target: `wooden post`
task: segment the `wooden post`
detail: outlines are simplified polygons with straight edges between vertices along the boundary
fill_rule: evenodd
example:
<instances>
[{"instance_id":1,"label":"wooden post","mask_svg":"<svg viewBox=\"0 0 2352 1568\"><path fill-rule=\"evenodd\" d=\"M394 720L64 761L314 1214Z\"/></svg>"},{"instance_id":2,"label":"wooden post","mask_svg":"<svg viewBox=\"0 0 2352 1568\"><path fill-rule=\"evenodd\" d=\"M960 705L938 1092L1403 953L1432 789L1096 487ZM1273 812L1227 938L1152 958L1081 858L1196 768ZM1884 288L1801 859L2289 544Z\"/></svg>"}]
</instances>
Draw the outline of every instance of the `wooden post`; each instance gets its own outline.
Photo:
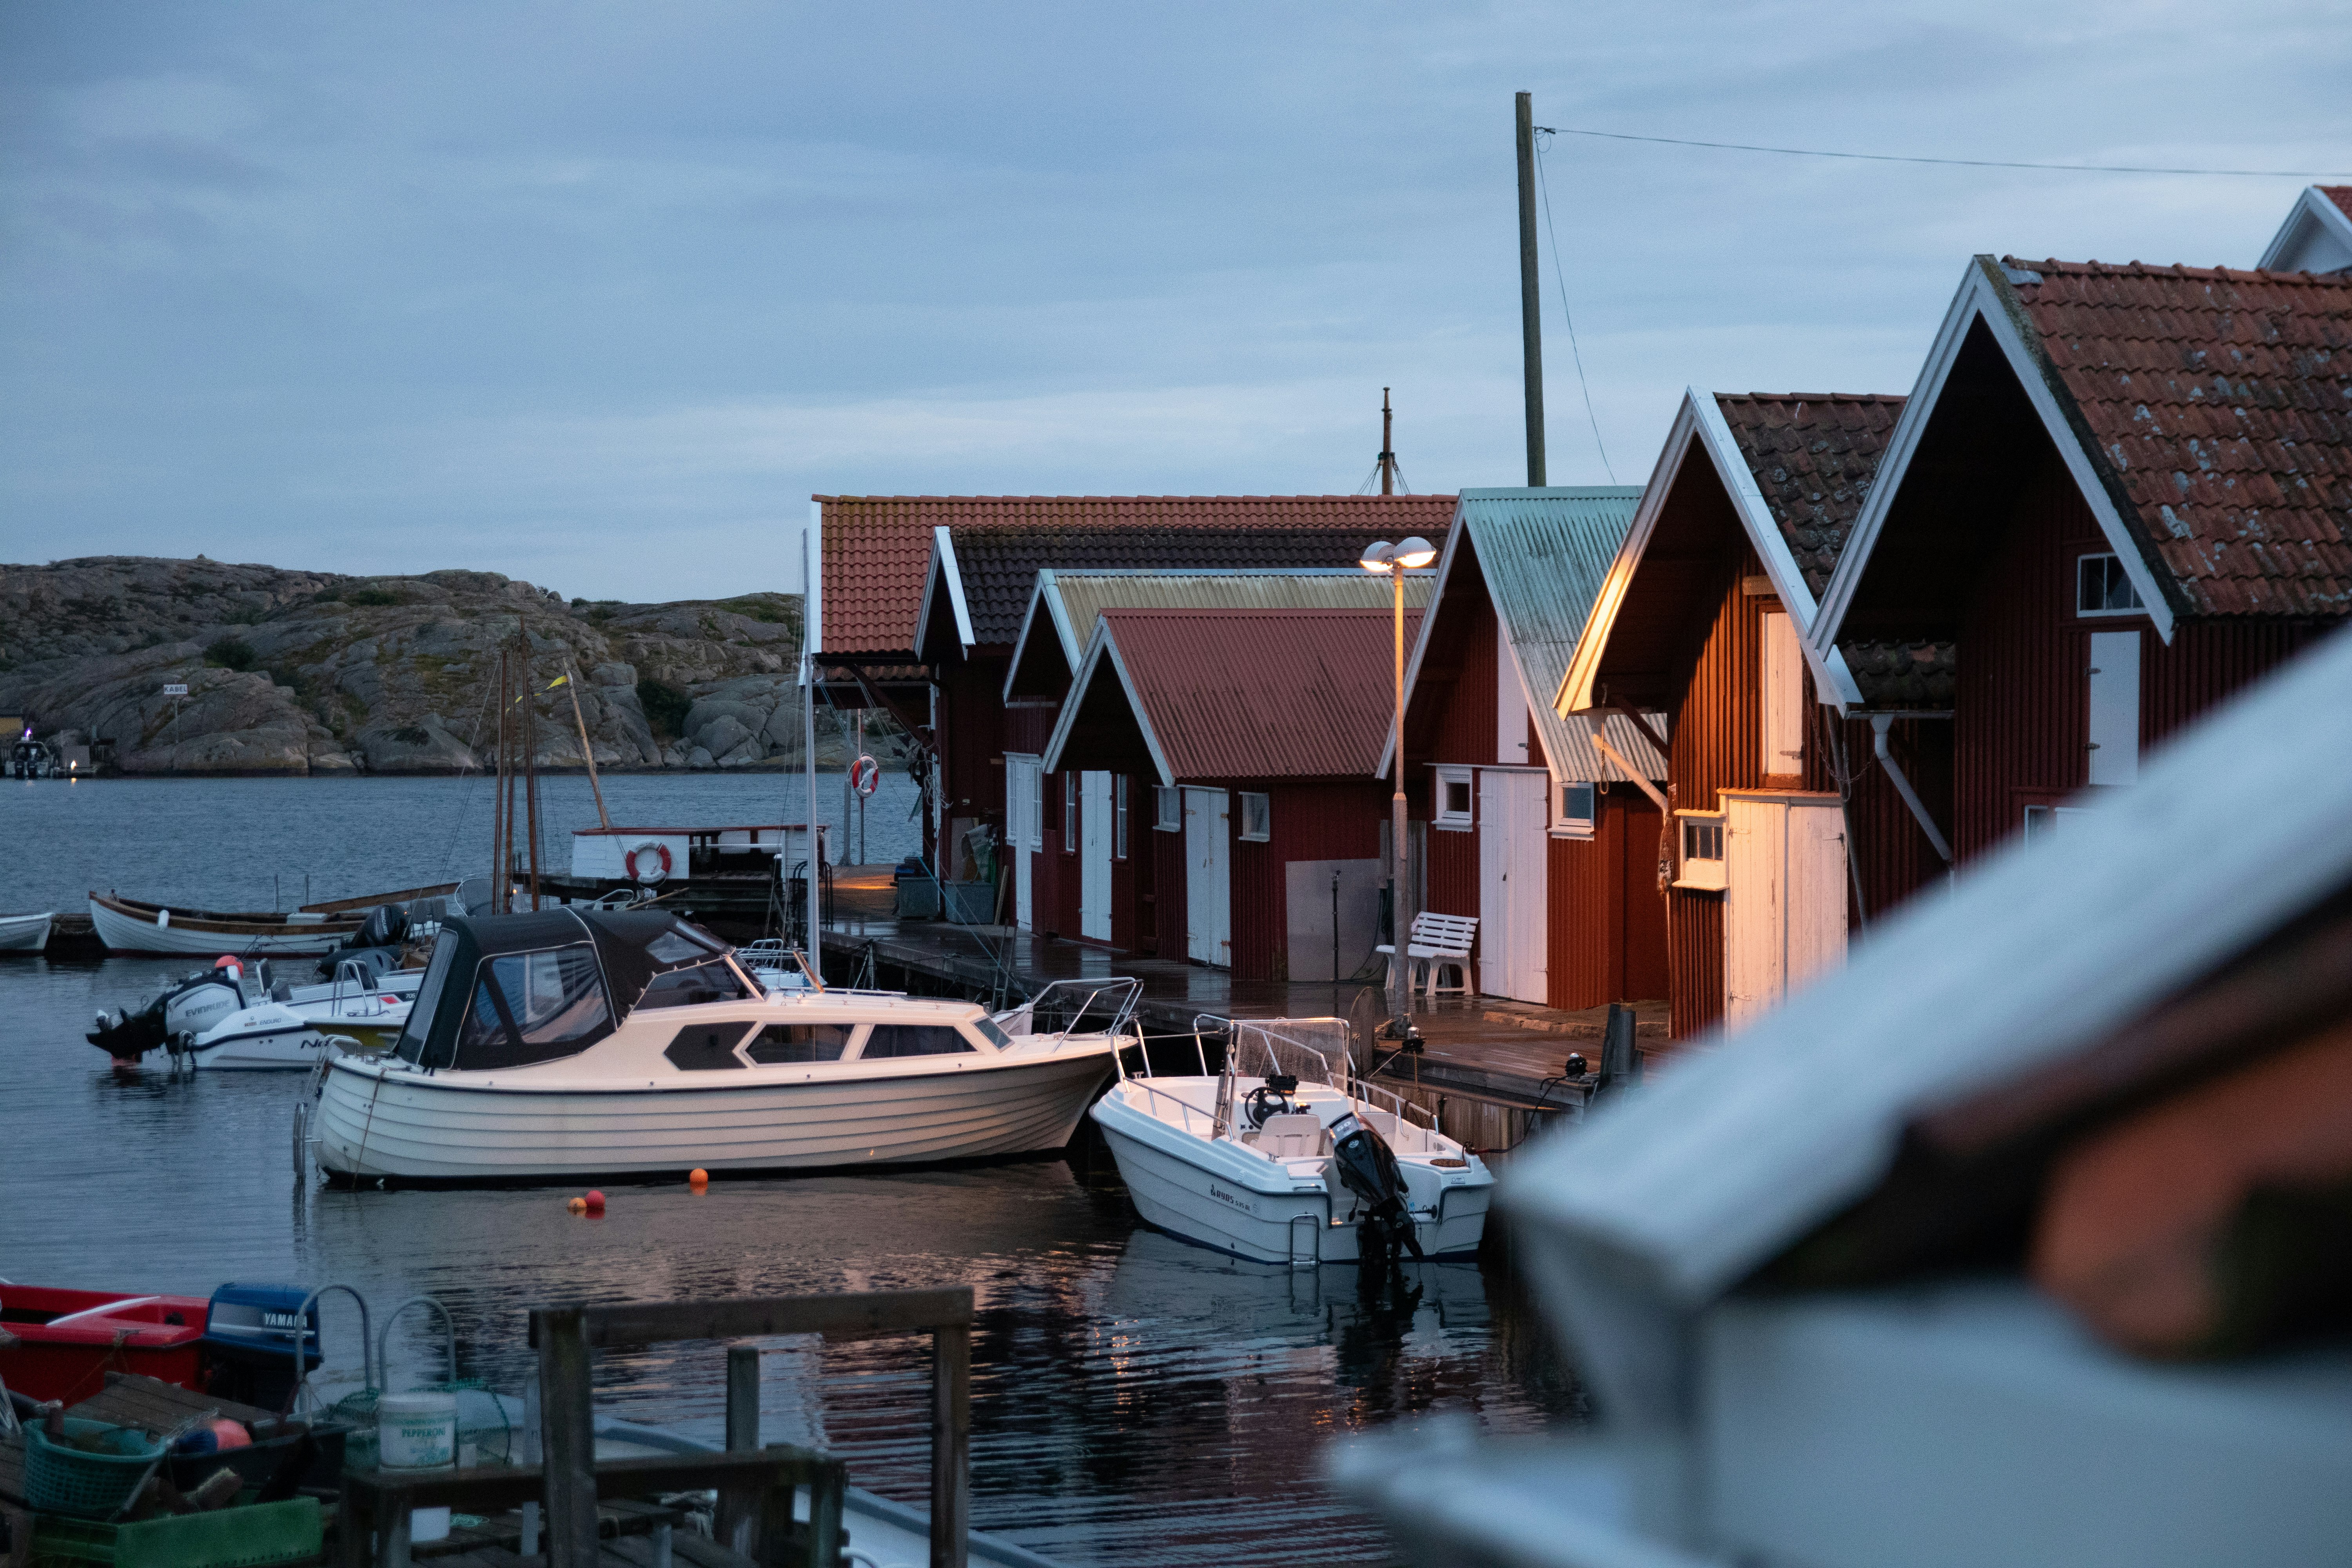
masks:
<instances>
[{"instance_id":1,"label":"wooden post","mask_svg":"<svg viewBox=\"0 0 2352 1568\"><path fill-rule=\"evenodd\" d=\"M969 1459L971 1429L970 1331L969 1323L938 1327L934 1331L930 1548L930 1568L966 1568L971 1505Z\"/></svg>"},{"instance_id":2,"label":"wooden post","mask_svg":"<svg viewBox=\"0 0 2352 1568\"><path fill-rule=\"evenodd\" d=\"M583 1308L533 1309L531 1335L537 1345L541 1392L545 1510L545 1548L548 1568L595 1568L598 1531L589 1361Z\"/></svg>"},{"instance_id":3,"label":"wooden post","mask_svg":"<svg viewBox=\"0 0 2352 1568\"><path fill-rule=\"evenodd\" d=\"M1539 308L1540 300L1537 233L1537 205L1531 95L1522 91L1516 95L1517 182L1528 486L1538 489L1547 485Z\"/></svg>"},{"instance_id":4,"label":"wooden post","mask_svg":"<svg viewBox=\"0 0 2352 1568\"><path fill-rule=\"evenodd\" d=\"M727 1351L725 1426L725 1447L730 1452L757 1450L760 1446L760 1351L754 1346L732 1346ZM745 1533L758 1514L761 1503L757 1491L732 1489L719 1492L713 1522L714 1536L720 1544L748 1554L751 1544Z\"/></svg>"}]
</instances>

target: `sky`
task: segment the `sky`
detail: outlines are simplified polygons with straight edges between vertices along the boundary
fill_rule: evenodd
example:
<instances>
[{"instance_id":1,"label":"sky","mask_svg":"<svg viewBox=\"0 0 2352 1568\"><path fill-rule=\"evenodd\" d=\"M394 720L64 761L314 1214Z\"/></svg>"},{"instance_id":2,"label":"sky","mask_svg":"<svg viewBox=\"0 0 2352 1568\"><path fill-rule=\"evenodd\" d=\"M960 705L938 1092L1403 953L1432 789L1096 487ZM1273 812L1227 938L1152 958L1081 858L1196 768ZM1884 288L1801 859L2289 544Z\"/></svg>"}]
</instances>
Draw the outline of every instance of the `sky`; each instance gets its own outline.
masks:
<instances>
[{"instance_id":1,"label":"sky","mask_svg":"<svg viewBox=\"0 0 2352 1568\"><path fill-rule=\"evenodd\" d=\"M1402 477L1416 492L1524 482L1512 93L1531 90L1538 124L1658 136L1940 157L2351 172L2352 33L2341 4L1599 5L827 5L407 0L398 6L14 0L0 9L0 561L151 553L376 574L458 567L503 572L575 596L650 600L795 589L812 493L1350 493L1373 469L1381 387L1392 387ZM2252 266L2305 182L1926 168L1559 136L1545 149L1544 331L1551 481L1644 483L1683 391L1906 392L1970 254Z\"/></svg>"}]
</instances>

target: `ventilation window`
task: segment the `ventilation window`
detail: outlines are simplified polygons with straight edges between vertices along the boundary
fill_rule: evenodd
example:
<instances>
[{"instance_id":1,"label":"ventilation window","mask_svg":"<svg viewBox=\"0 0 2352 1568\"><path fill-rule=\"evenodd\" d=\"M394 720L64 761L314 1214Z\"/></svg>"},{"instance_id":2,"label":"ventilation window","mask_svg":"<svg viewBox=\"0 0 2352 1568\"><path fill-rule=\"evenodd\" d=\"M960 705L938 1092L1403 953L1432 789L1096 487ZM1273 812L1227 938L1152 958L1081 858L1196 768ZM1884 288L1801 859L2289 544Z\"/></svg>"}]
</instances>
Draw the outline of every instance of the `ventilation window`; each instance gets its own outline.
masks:
<instances>
[{"instance_id":1,"label":"ventilation window","mask_svg":"<svg viewBox=\"0 0 2352 1568\"><path fill-rule=\"evenodd\" d=\"M1450 829L1468 829L1474 823L1472 775L1470 768L1441 766L1435 770L1435 826Z\"/></svg>"},{"instance_id":2,"label":"ventilation window","mask_svg":"<svg viewBox=\"0 0 2352 1568\"><path fill-rule=\"evenodd\" d=\"M736 1048L751 1026L742 1022L696 1025L678 1031L664 1052L666 1058L682 1072L740 1068L745 1066L736 1054Z\"/></svg>"},{"instance_id":3,"label":"ventilation window","mask_svg":"<svg viewBox=\"0 0 2352 1568\"><path fill-rule=\"evenodd\" d=\"M1559 813L1553 830L1561 837L1590 837L1593 835L1596 811L1597 787L1591 782L1567 782L1559 786Z\"/></svg>"},{"instance_id":4,"label":"ventilation window","mask_svg":"<svg viewBox=\"0 0 2352 1568\"><path fill-rule=\"evenodd\" d=\"M1181 786L1155 786L1155 831L1174 833L1182 831L1182 803Z\"/></svg>"},{"instance_id":5,"label":"ventilation window","mask_svg":"<svg viewBox=\"0 0 2352 1568\"><path fill-rule=\"evenodd\" d=\"M1238 795L1242 813L1238 837L1244 842L1267 842L1270 838L1270 799L1267 795L1243 792Z\"/></svg>"},{"instance_id":6,"label":"ventilation window","mask_svg":"<svg viewBox=\"0 0 2352 1568\"><path fill-rule=\"evenodd\" d=\"M761 1028L744 1052L753 1064L761 1066L794 1063L831 1062L839 1060L847 1046L854 1025L771 1025Z\"/></svg>"},{"instance_id":7,"label":"ventilation window","mask_svg":"<svg viewBox=\"0 0 2352 1568\"><path fill-rule=\"evenodd\" d=\"M1727 887L1724 814L1720 812L1678 812L1681 863L1675 886L1698 890L1721 890Z\"/></svg>"},{"instance_id":8,"label":"ventilation window","mask_svg":"<svg viewBox=\"0 0 2352 1568\"><path fill-rule=\"evenodd\" d=\"M2113 553L2084 555L2078 558L2078 585L2077 614L2088 616L2144 613L2146 607L2117 554Z\"/></svg>"}]
</instances>

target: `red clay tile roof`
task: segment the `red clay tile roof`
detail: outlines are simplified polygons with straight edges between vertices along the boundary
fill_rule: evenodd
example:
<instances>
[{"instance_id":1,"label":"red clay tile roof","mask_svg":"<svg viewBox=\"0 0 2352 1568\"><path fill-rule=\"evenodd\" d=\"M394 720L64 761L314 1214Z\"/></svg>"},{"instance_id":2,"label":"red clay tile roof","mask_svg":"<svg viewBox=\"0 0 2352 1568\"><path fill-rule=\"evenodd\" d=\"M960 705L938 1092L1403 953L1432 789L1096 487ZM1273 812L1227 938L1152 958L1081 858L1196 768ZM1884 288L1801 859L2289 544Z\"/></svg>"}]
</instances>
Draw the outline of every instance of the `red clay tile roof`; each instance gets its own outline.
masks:
<instances>
[{"instance_id":1,"label":"red clay tile roof","mask_svg":"<svg viewBox=\"0 0 2352 1568\"><path fill-rule=\"evenodd\" d=\"M1382 535L1353 527L1318 526L1253 529L1215 527L1094 530L1047 528L951 528L950 536L960 563L967 607L978 645L1009 645L1016 639L1039 570L1193 572L1356 568L1363 547Z\"/></svg>"},{"instance_id":2,"label":"red clay tile roof","mask_svg":"<svg viewBox=\"0 0 2352 1568\"><path fill-rule=\"evenodd\" d=\"M1807 584L1818 600L1829 580L1863 505L1906 399L1896 395L1717 395L1717 406Z\"/></svg>"},{"instance_id":3,"label":"red clay tile roof","mask_svg":"<svg viewBox=\"0 0 2352 1568\"><path fill-rule=\"evenodd\" d=\"M931 551L933 529L1040 528L1094 531L1193 530L1343 532L1360 544L1414 531L1437 539L1451 521L1454 496L1398 497L1307 496L1268 497L814 497L823 506L824 651L841 653L908 652Z\"/></svg>"},{"instance_id":4,"label":"red clay tile roof","mask_svg":"<svg viewBox=\"0 0 2352 1568\"><path fill-rule=\"evenodd\" d=\"M2317 186L2317 190L2348 216L2352 217L2352 186Z\"/></svg>"},{"instance_id":5,"label":"red clay tile roof","mask_svg":"<svg viewBox=\"0 0 2352 1568\"><path fill-rule=\"evenodd\" d=\"M2176 584L2188 615L2337 617L2352 612L2352 278L2335 275L2003 259L2006 277L2111 491Z\"/></svg>"},{"instance_id":6,"label":"red clay tile roof","mask_svg":"<svg viewBox=\"0 0 2352 1568\"><path fill-rule=\"evenodd\" d=\"M1389 610L1186 611L1108 609L1100 616L1141 701L1142 714L1177 780L1371 776L1381 757L1393 705L1393 626ZM1417 631L1420 611L1407 610L1403 630L1409 647Z\"/></svg>"}]
</instances>

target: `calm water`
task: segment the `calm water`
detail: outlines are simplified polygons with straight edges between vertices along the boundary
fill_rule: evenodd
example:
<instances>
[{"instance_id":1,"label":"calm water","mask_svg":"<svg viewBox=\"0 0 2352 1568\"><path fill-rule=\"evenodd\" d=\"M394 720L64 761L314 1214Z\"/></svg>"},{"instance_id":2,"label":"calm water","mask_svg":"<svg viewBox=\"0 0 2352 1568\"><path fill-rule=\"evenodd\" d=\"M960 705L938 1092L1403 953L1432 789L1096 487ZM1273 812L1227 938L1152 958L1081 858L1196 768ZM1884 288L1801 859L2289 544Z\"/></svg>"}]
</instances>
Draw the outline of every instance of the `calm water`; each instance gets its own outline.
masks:
<instances>
[{"instance_id":1,"label":"calm water","mask_svg":"<svg viewBox=\"0 0 2352 1568\"><path fill-rule=\"evenodd\" d=\"M559 1190L377 1193L295 1188L288 1144L299 1074L115 1075L79 1036L94 1010L138 1002L184 962L121 959L75 966L32 959L0 967L0 1279L205 1295L228 1279L352 1283L382 1312L415 1292L439 1296L456 1314L464 1371L511 1385L529 1367L521 1311L530 1303L969 1283L981 1304L973 1351L975 1522L1073 1564L1380 1562L1379 1532L1318 1487L1318 1448L1327 1437L1447 1412L1511 1433L1578 1419L1581 1396L1497 1266L1427 1268L1417 1300L1360 1300L1352 1268L1301 1273L1243 1265L1141 1228L1099 1152L983 1169L719 1183L700 1198L676 1185L615 1188L603 1220L569 1215ZM0 788L16 829L0 909L72 907L85 885L214 904L267 901L270 876L312 875L314 896L436 880L461 868L447 844L487 836L487 791L467 806L456 781L108 782ZM912 1341L825 1349L783 1341L764 1359L766 1436L820 1439L847 1458L856 1482L918 1503L925 1498L927 1372ZM621 1414L717 1438L723 1420L723 1355L712 1345L600 1358L600 1399ZM607 783L617 817L750 821L786 811L776 780L625 778ZM440 1350L415 1312L393 1334L393 1387L438 1375ZM358 1384L357 1316L329 1303L327 1392ZM884 859L880 824L905 808L869 807L869 834Z\"/></svg>"}]
</instances>

